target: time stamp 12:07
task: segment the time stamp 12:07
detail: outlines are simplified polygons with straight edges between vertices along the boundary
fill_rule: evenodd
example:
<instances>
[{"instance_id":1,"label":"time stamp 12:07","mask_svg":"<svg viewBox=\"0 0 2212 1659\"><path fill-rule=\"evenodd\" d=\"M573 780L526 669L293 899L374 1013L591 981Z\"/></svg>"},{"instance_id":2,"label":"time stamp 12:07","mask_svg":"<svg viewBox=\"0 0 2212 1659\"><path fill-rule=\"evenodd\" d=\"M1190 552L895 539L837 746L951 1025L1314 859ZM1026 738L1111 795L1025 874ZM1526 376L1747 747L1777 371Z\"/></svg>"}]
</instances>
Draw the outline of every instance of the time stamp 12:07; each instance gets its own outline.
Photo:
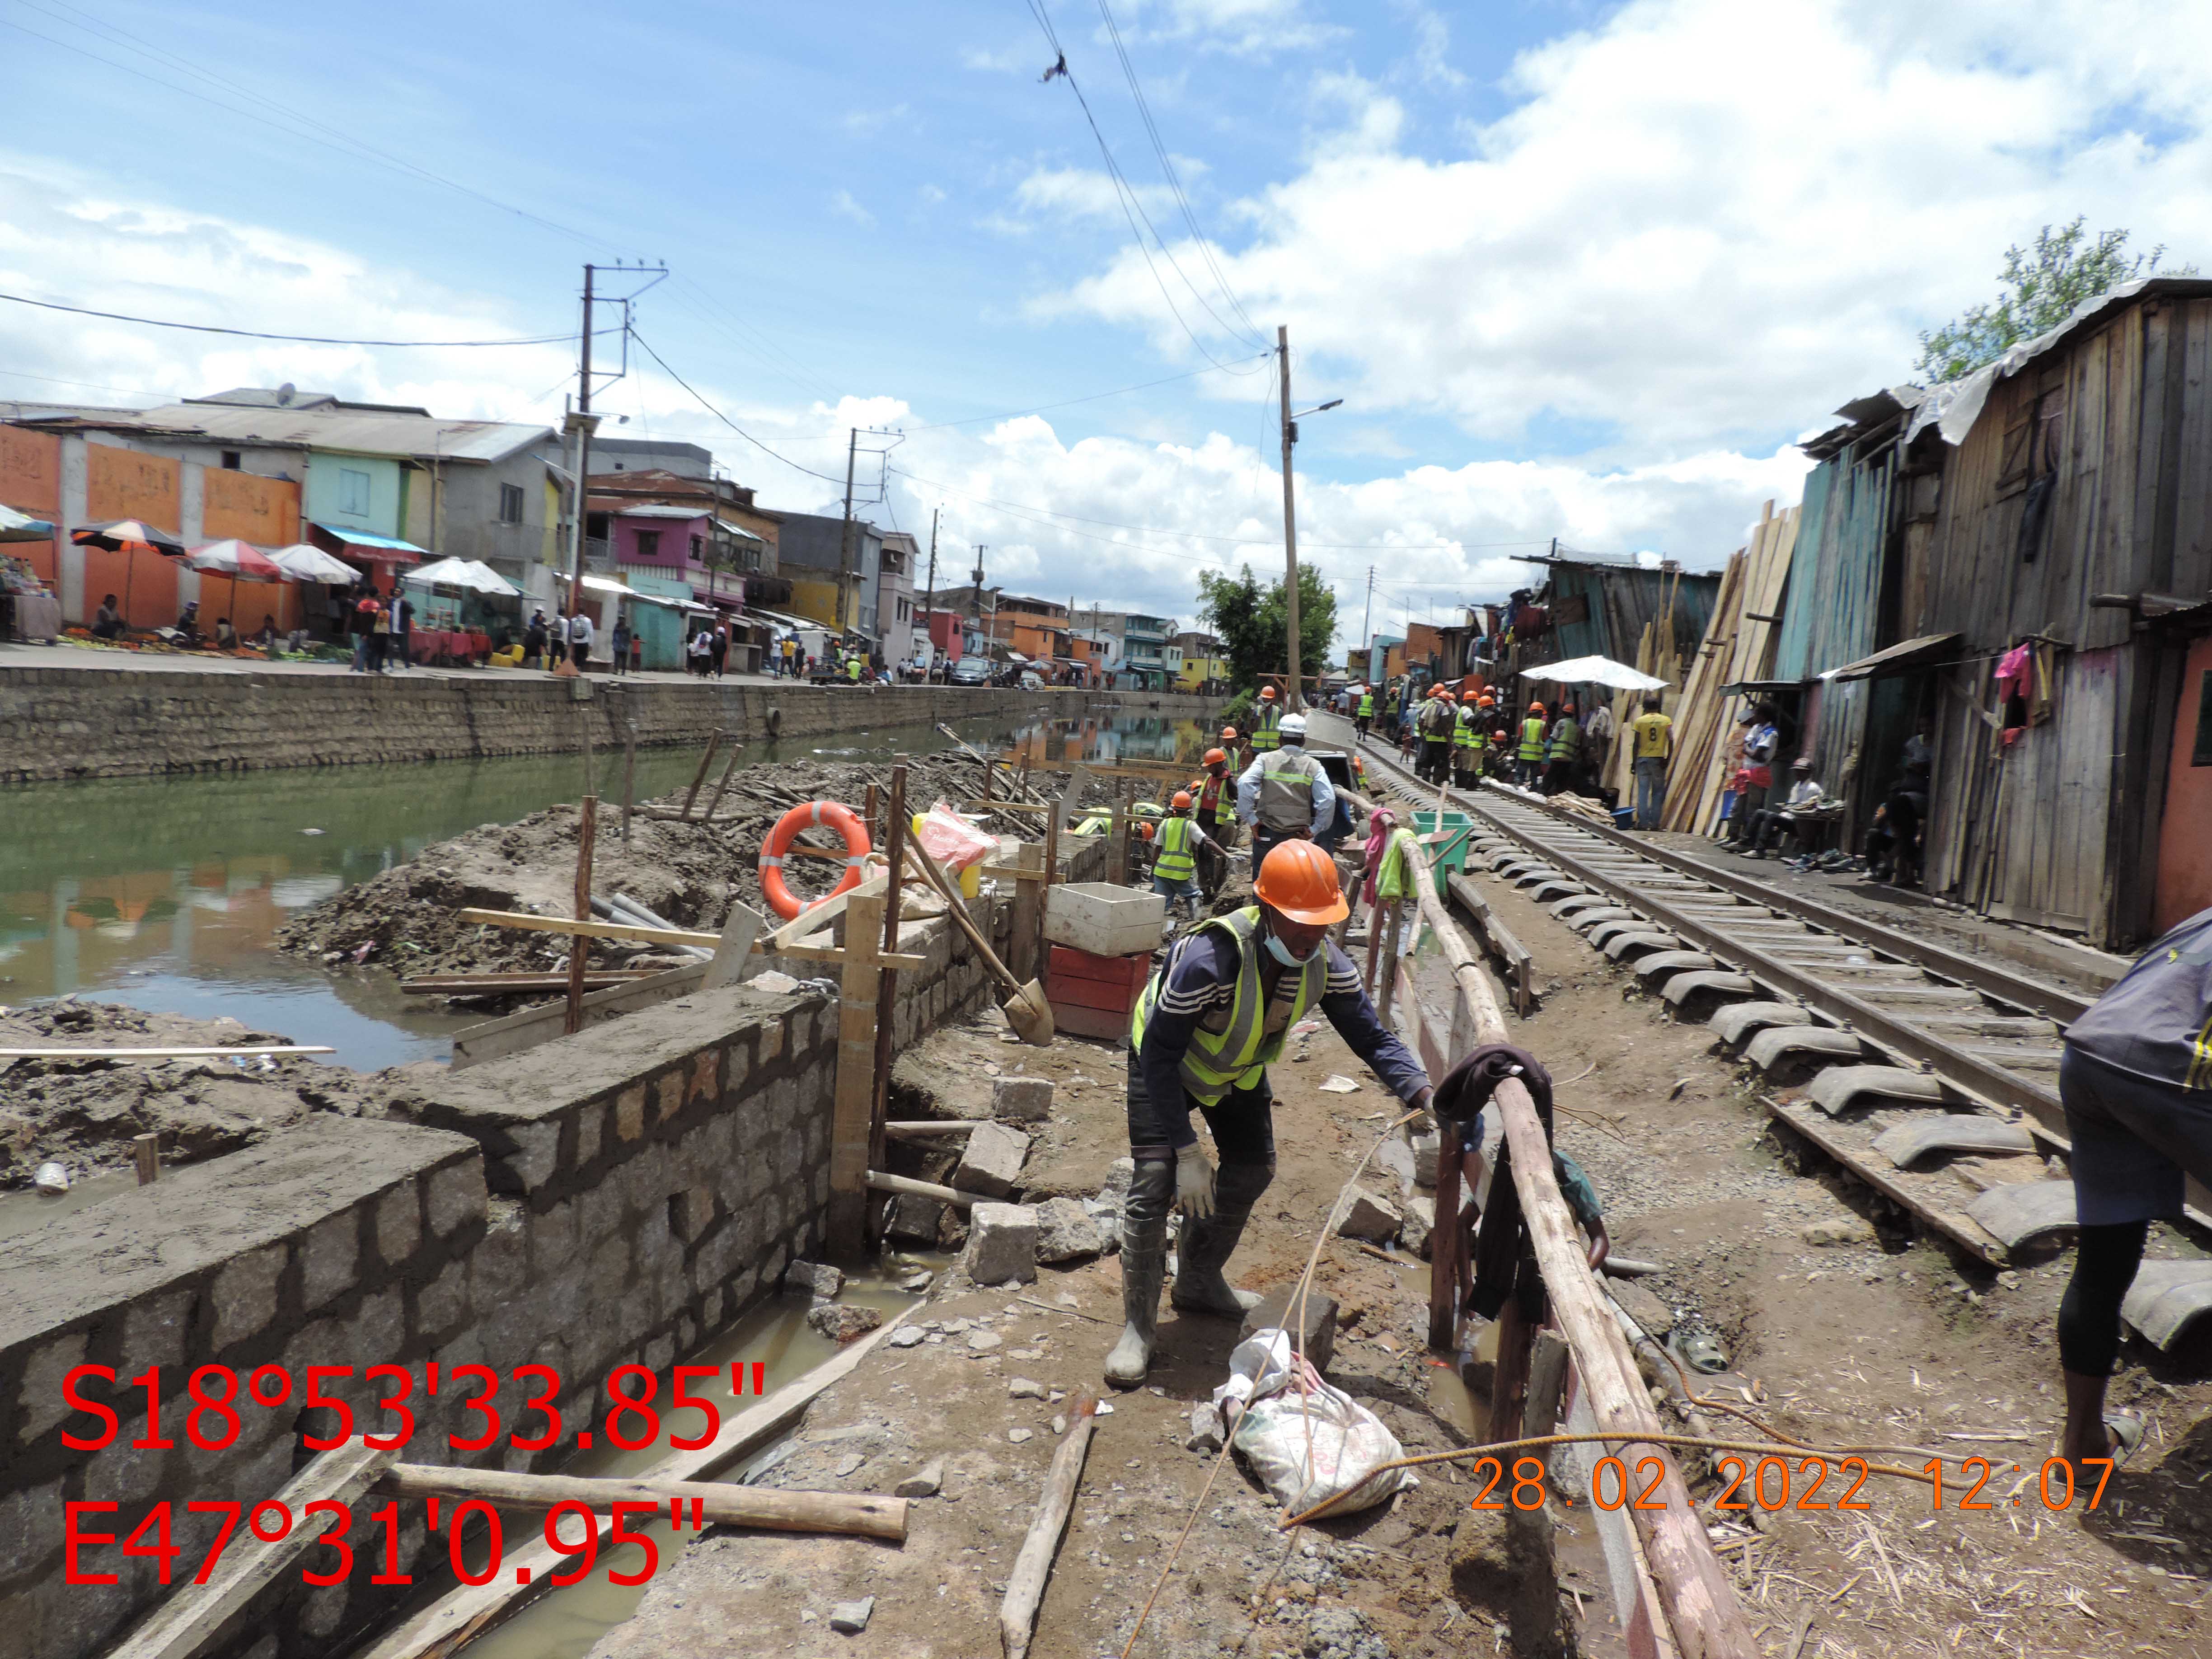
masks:
<instances>
[{"instance_id":1,"label":"time stamp 12:07","mask_svg":"<svg viewBox=\"0 0 2212 1659\"><path fill-rule=\"evenodd\" d=\"M1717 1460L1714 1470L1723 1483L1711 1506L1717 1511L1796 1510L1809 1512L1863 1511L1873 1508L1861 1494L1869 1475L1880 1472L1862 1457L1845 1457L1832 1465L1822 1455L1746 1457L1729 1454ZM1942 1510L1949 1494L1954 1510L1993 1512L2039 1503L2050 1510L2070 1509L2077 1494L2074 1466L2063 1458L2050 1457L2033 1473L2016 1463L2002 1468L1982 1457L1960 1461L1958 1477L1947 1483L1944 1460L1932 1459L1912 1474L1929 1487L1934 1509ZM1552 1498L1570 1508L1581 1500L1574 1494L1553 1488L1544 1461L1525 1455L1513 1461L1510 1472L1498 1457L1480 1457L1470 1470L1480 1489L1469 1504L1475 1510L1536 1510ZM1600 1459L1592 1469L1588 1501L1601 1510L1662 1510L1667 1467L1659 1457L1646 1455L1631 1467L1617 1455ZM2082 1459L2088 1510L2097 1509L2115 1464L2109 1457ZM2004 1473L2023 1477L2000 1492L1991 1491L1991 1481Z\"/></svg>"}]
</instances>

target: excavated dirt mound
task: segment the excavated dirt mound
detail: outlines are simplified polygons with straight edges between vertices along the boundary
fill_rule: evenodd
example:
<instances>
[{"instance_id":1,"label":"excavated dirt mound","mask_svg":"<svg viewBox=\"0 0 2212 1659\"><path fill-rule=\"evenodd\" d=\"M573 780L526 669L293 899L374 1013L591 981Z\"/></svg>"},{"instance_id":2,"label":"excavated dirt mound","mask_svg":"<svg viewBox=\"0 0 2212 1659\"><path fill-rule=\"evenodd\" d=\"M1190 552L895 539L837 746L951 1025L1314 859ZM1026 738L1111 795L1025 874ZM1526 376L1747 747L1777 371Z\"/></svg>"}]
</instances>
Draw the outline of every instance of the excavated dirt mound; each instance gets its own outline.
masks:
<instances>
[{"instance_id":1,"label":"excavated dirt mound","mask_svg":"<svg viewBox=\"0 0 2212 1659\"><path fill-rule=\"evenodd\" d=\"M158 1133L164 1164L192 1163L237 1150L319 1109L353 1115L409 1115L416 1091L444 1068L428 1061L367 1075L300 1058L240 1056L142 1062L96 1060L23 1060L0 1064L0 1188L26 1187L39 1164L58 1161L74 1182L131 1165L135 1136ZM71 999L0 1013L0 1046L217 1047L289 1042L281 1035L251 1030L234 1019L193 1020L109 1004Z\"/></svg>"}]
</instances>

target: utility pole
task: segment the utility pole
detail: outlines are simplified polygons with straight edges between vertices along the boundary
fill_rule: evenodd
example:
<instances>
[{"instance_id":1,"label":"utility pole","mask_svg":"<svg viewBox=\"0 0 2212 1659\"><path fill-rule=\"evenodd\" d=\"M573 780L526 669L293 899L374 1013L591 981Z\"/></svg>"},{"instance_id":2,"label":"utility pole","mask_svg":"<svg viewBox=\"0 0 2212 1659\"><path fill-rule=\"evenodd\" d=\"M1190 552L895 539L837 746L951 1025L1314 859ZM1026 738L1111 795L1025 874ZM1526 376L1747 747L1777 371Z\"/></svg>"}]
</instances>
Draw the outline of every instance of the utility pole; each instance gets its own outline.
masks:
<instances>
[{"instance_id":1,"label":"utility pole","mask_svg":"<svg viewBox=\"0 0 2212 1659\"><path fill-rule=\"evenodd\" d=\"M572 616L581 609L588 490L587 486L589 445L594 422L591 416L592 365L593 327L594 267L587 262L583 268L584 280L578 403L574 424L576 440L574 484L575 517L573 528L571 577L568 611Z\"/></svg>"},{"instance_id":2,"label":"utility pole","mask_svg":"<svg viewBox=\"0 0 2212 1659\"><path fill-rule=\"evenodd\" d=\"M933 623L937 610L934 599L939 524L941 509L933 509L932 532L929 553L928 573L928 614L923 628L930 641L928 655L930 668L934 670L937 646Z\"/></svg>"},{"instance_id":3,"label":"utility pole","mask_svg":"<svg viewBox=\"0 0 2212 1659\"><path fill-rule=\"evenodd\" d=\"M852 582L854 593L857 594L858 572L853 568L853 532L852 501L857 430L849 428L848 471L845 487L839 573L840 598L838 627L842 633L845 628L844 614L848 606L853 612L852 626L857 629L858 615L857 598L848 598L847 583Z\"/></svg>"},{"instance_id":4,"label":"utility pole","mask_svg":"<svg viewBox=\"0 0 2212 1659\"><path fill-rule=\"evenodd\" d=\"M1376 567L1370 563L1368 577L1366 605L1361 644L1363 649L1368 652L1370 655L1368 679L1371 682L1373 678L1371 621L1372 604L1376 578Z\"/></svg>"},{"instance_id":5,"label":"utility pole","mask_svg":"<svg viewBox=\"0 0 2212 1659\"><path fill-rule=\"evenodd\" d=\"M1291 417L1291 376L1286 325L1278 325L1282 468L1286 569L1286 647L1288 671L1285 706L1287 710L1303 709L1300 647L1299 586L1297 551L1291 451L1296 440L1296 427Z\"/></svg>"},{"instance_id":6,"label":"utility pole","mask_svg":"<svg viewBox=\"0 0 2212 1659\"><path fill-rule=\"evenodd\" d=\"M983 555L986 548L981 544L977 544L975 550L976 561L972 574L971 602L971 618L980 625L981 618L981 599L984 574Z\"/></svg>"}]
</instances>

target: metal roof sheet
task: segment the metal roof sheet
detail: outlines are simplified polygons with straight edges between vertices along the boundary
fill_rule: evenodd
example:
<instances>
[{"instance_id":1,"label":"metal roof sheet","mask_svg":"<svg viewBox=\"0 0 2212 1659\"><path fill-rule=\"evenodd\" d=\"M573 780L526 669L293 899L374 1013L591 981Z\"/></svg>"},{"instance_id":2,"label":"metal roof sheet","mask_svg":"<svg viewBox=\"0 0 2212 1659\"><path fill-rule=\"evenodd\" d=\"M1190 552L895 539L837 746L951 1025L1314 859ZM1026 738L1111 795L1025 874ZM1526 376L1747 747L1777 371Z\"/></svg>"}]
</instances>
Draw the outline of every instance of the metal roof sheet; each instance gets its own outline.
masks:
<instances>
[{"instance_id":1,"label":"metal roof sheet","mask_svg":"<svg viewBox=\"0 0 2212 1659\"><path fill-rule=\"evenodd\" d=\"M420 459L488 463L501 460L520 449L555 436L550 427L486 421L459 421L405 414L321 409L274 408L199 403L178 403L146 410L116 424L204 433L210 440L301 447Z\"/></svg>"}]
</instances>

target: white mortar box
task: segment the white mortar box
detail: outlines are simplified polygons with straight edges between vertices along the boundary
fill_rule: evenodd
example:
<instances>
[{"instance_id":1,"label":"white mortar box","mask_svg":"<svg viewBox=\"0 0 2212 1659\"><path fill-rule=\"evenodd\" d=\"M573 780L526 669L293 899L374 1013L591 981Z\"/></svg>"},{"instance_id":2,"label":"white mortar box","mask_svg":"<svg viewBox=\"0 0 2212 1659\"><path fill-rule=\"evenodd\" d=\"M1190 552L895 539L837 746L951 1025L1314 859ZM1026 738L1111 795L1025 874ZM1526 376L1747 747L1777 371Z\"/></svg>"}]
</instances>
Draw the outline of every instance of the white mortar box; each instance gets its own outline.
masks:
<instances>
[{"instance_id":1,"label":"white mortar box","mask_svg":"<svg viewBox=\"0 0 2212 1659\"><path fill-rule=\"evenodd\" d=\"M1099 956L1115 957L1151 951L1158 946L1166 904L1165 896L1105 882L1056 884L1048 890L1044 932L1047 941Z\"/></svg>"}]
</instances>

